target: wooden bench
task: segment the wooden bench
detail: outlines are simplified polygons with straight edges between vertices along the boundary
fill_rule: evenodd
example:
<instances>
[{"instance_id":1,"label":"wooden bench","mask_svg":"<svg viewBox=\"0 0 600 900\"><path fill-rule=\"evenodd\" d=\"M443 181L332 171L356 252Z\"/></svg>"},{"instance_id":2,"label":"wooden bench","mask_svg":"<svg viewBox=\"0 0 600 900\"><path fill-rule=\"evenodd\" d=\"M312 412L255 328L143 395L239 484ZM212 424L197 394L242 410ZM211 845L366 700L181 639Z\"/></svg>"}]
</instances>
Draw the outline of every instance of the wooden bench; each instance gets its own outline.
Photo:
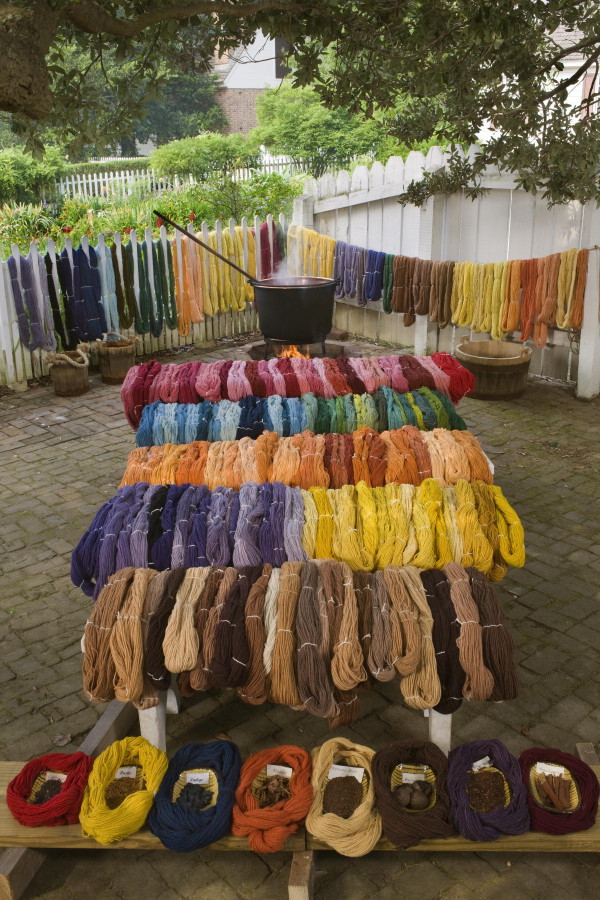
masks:
<instances>
[{"instance_id":1,"label":"wooden bench","mask_svg":"<svg viewBox=\"0 0 600 900\"><path fill-rule=\"evenodd\" d=\"M0 860L0 899L5 900L18 900L44 861L43 849L107 849L92 839L83 837L80 826L26 828L14 820L7 807L5 798L7 785L23 766L23 762L0 762L0 847L9 848ZM411 851L436 852L600 852L600 821L587 831L561 836L532 832L517 836L505 836L493 842L475 843L458 836L445 839L429 840L412 847ZM332 849L301 829L291 836L283 849L293 854L288 889L289 900L311 900L314 875L314 851ZM81 747L82 752L98 753L113 741L129 733L137 715L132 707L113 701ZM159 840L145 828L129 838L109 847L115 850L165 850ZM229 836L211 845L209 849L220 851L249 851L246 839ZM577 744L579 756L591 765L600 781L600 762L592 744ZM399 852L384 838L373 850Z\"/></svg>"}]
</instances>

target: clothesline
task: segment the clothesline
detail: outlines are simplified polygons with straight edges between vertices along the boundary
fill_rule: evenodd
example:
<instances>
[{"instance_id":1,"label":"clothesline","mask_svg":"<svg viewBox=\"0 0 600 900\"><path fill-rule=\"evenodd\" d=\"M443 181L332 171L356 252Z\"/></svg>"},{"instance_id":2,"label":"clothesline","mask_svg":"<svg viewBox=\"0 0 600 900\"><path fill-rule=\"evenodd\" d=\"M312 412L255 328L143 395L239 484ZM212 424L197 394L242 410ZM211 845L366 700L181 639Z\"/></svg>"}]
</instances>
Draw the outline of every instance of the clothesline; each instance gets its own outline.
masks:
<instances>
[{"instance_id":1,"label":"clothesline","mask_svg":"<svg viewBox=\"0 0 600 900\"><path fill-rule=\"evenodd\" d=\"M189 334L191 324L229 310L243 310L253 298L253 290L242 276L180 233L170 240L162 226L159 239L154 240L148 228L145 239L139 239L133 230L127 243L122 242L118 234L110 247L100 235L96 248L84 237L76 248L68 237L61 252L57 252L53 241L49 241L46 253L42 256L33 242L26 257L15 244L7 263L15 316L21 341L26 350L73 350L79 342L99 339L107 332L117 332L134 327L137 334L159 337L165 328L177 329L184 338ZM283 226L272 221L260 224L258 266L255 229L236 226L199 233L205 242L251 274L267 278L278 268L286 246Z\"/></svg>"},{"instance_id":2,"label":"clothesline","mask_svg":"<svg viewBox=\"0 0 600 900\"><path fill-rule=\"evenodd\" d=\"M546 345L549 328L581 330L589 251L573 249L538 258L490 263L435 261L365 249L330 237L299 225L291 225L288 230L287 253L290 274L314 275L339 279L335 299L351 298L364 308L370 302L382 301L384 313L403 313L405 327L414 324L417 315L427 316L442 329L450 324L469 327L475 332L489 332L493 339L499 340L516 331L521 341L532 339L538 348Z\"/></svg>"}]
</instances>

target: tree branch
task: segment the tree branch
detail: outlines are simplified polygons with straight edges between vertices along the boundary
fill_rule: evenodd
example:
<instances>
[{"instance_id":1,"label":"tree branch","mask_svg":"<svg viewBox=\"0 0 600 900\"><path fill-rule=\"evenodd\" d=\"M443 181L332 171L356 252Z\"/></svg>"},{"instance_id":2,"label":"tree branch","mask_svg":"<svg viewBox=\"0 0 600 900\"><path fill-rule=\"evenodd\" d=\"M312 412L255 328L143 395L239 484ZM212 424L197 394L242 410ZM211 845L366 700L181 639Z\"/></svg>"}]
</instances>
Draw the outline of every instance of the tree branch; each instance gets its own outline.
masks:
<instances>
[{"instance_id":1,"label":"tree branch","mask_svg":"<svg viewBox=\"0 0 600 900\"><path fill-rule=\"evenodd\" d=\"M566 87L576 84L586 72L593 62L597 60L600 55L600 47L598 47L594 53L587 58L584 62L569 78L561 80L556 87L549 91L543 92L540 96L540 101L546 100L551 98L562 91Z\"/></svg>"},{"instance_id":2,"label":"tree branch","mask_svg":"<svg viewBox=\"0 0 600 900\"><path fill-rule=\"evenodd\" d=\"M154 9L130 19L121 19L112 16L93 0L82 0L66 7L61 15L84 32L92 34L106 34L117 36L133 37L148 27L170 20L182 20L202 14L236 18L241 18L269 10L296 11L302 7L291 0L251 0L245 3L237 4L223 0L200 0L186 4L178 3Z\"/></svg>"}]
</instances>

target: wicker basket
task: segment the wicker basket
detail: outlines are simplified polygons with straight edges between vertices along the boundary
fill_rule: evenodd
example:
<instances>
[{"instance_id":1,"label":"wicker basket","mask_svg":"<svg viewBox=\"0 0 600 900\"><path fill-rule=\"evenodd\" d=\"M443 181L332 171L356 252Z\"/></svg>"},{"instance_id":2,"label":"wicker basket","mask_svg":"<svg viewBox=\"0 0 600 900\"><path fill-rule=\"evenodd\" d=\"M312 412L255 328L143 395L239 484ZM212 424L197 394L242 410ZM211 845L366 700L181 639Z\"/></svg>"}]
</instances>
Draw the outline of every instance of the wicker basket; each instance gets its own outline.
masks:
<instances>
[{"instance_id":1,"label":"wicker basket","mask_svg":"<svg viewBox=\"0 0 600 900\"><path fill-rule=\"evenodd\" d=\"M50 374L56 396L79 396L89 391L89 364L87 355L81 350L65 351L59 354L48 354L48 362L50 369Z\"/></svg>"},{"instance_id":2,"label":"wicker basket","mask_svg":"<svg viewBox=\"0 0 600 900\"><path fill-rule=\"evenodd\" d=\"M181 793L187 782L187 774L209 774L208 783L205 785L206 789L212 792L212 798L205 808L208 809L216 805L218 794L218 779L214 770L203 768L195 768L182 771L179 775L177 780L174 785L172 793L172 802L176 803Z\"/></svg>"},{"instance_id":3,"label":"wicker basket","mask_svg":"<svg viewBox=\"0 0 600 900\"><path fill-rule=\"evenodd\" d=\"M476 399L493 400L509 400L521 397L526 387L532 352L531 348L506 341L463 341L455 350L456 357L476 378L475 390L468 396Z\"/></svg>"},{"instance_id":4,"label":"wicker basket","mask_svg":"<svg viewBox=\"0 0 600 900\"><path fill-rule=\"evenodd\" d=\"M437 799L436 788L435 790L436 780L433 770L429 766L423 765L404 764L399 763L393 770L391 776L391 789L393 791L403 783L403 774L419 775L421 780L425 781L433 787L429 800L428 806L423 810L418 810L405 807L403 811L417 814L421 812L430 810L435 806Z\"/></svg>"},{"instance_id":5,"label":"wicker basket","mask_svg":"<svg viewBox=\"0 0 600 900\"><path fill-rule=\"evenodd\" d=\"M113 332L109 332L102 341L97 339L98 359L101 378L104 383L115 385L122 384L128 371L135 363L135 340L131 340ZM117 338L112 340L108 339L110 334L115 334Z\"/></svg>"},{"instance_id":6,"label":"wicker basket","mask_svg":"<svg viewBox=\"0 0 600 900\"><path fill-rule=\"evenodd\" d=\"M564 774L562 777L569 781L569 808L562 810L556 809L551 803L545 793L539 781L539 776L535 769L535 765L530 767L529 776L529 787L534 801L536 805L545 810L558 814L570 814L577 810L581 805L581 796L575 780L568 769L564 767Z\"/></svg>"}]
</instances>

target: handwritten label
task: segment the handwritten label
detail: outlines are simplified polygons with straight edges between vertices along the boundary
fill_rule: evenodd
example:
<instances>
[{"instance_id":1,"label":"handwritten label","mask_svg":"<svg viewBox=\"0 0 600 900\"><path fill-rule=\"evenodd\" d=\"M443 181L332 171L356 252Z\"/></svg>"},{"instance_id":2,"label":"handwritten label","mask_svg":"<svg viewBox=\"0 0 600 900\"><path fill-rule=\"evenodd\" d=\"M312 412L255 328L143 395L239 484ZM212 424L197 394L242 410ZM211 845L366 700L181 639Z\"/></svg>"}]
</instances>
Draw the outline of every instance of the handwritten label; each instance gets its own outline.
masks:
<instances>
[{"instance_id":1,"label":"handwritten label","mask_svg":"<svg viewBox=\"0 0 600 900\"><path fill-rule=\"evenodd\" d=\"M115 779L128 778L136 778L137 772L137 768L134 764L134 766L128 766L120 767L117 771L115 775Z\"/></svg>"},{"instance_id":2,"label":"handwritten label","mask_svg":"<svg viewBox=\"0 0 600 900\"><path fill-rule=\"evenodd\" d=\"M289 767L278 765L267 765L266 769L266 773L268 777L279 776L287 778L291 778L293 773L293 769Z\"/></svg>"},{"instance_id":3,"label":"handwritten label","mask_svg":"<svg viewBox=\"0 0 600 900\"><path fill-rule=\"evenodd\" d=\"M329 779L341 777L346 777L350 776L355 778L361 784L364 772L364 768L336 765L332 765L328 774Z\"/></svg>"},{"instance_id":4,"label":"handwritten label","mask_svg":"<svg viewBox=\"0 0 600 900\"><path fill-rule=\"evenodd\" d=\"M205 785L209 783L210 774L207 772L202 773L186 773L186 783L191 784Z\"/></svg>"},{"instance_id":5,"label":"handwritten label","mask_svg":"<svg viewBox=\"0 0 600 900\"><path fill-rule=\"evenodd\" d=\"M489 756L485 756L485 757L477 761L472 764L472 771L475 772L482 768L490 766L491 761Z\"/></svg>"},{"instance_id":6,"label":"handwritten label","mask_svg":"<svg viewBox=\"0 0 600 900\"><path fill-rule=\"evenodd\" d=\"M45 780L50 781L55 780L63 783L67 780L67 775L63 773L53 772L48 770L45 775Z\"/></svg>"},{"instance_id":7,"label":"handwritten label","mask_svg":"<svg viewBox=\"0 0 600 900\"><path fill-rule=\"evenodd\" d=\"M416 773L402 772L402 783L411 784L417 781L421 781L425 780L423 774Z\"/></svg>"},{"instance_id":8,"label":"handwritten label","mask_svg":"<svg viewBox=\"0 0 600 900\"><path fill-rule=\"evenodd\" d=\"M560 776L564 776L565 772L565 768L563 766L544 763L539 761L536 765L536 772L539 774Z\"/></svg>"}]
</instances>

